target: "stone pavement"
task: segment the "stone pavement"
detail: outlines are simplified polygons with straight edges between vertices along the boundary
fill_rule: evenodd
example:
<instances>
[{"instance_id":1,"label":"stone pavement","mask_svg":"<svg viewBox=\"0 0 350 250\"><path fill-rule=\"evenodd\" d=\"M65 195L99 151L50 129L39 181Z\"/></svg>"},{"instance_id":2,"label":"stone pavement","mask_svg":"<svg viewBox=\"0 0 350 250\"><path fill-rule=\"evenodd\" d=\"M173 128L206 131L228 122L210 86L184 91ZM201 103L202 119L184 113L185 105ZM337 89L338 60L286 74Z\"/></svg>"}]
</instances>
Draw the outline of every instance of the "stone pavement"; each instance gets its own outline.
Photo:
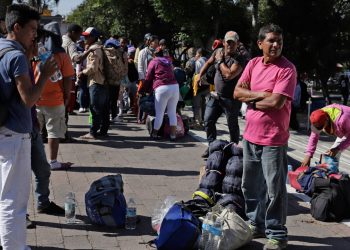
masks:
<instances>
[{"instance_id":1,"label":"stone pavement","mask_svg":"<svg viewBox=\"0 0 350 250\"><path fill-rule=\"evenodd\" d=\"M176 142L150 140L144 125L135 124L135 118L127 117L124 123L115 124L111 126L110 137L104 140L82 141L76 143L60 144L59 161L75 163L69 171L53 171L51 177L51 199L58 204L63 206L65 195L70 191L75 192L78 203L77 216L79 223L74 225L66 225L64 217L60 217L38 214L35 210L32 185L31 196L29 202L29 215L37 224L36 229L28 229L28 244L34 249L119 249L126 250L149 249L144 243L156 237L151 227L151 214L156 203L162 200L168 195L175 195L180 200L186 200L191 199L191 195L198 185L199 168L206 163L199 157L206 148L198 139L204 134L194 132L194 137L188 136ZM84 196L93 181L103 176L116 173L120 173L123 177L126 198L134 197L137 204L137 211L141 219L136 230L114 229L90 225L85 213ZM289 194L289 212L287 222L290 238L290 244L288 249L350 249L350 228L343 224L335 223L324 223L316 221L309 215L309 204ZM69 129L75 138L88 132L88 116L84 115L70 116ZM242 249L261 249L265 240L257 240ZM227 137L225 125L220 125L220 133ZM241 130L245 121L241 121Z\"/></svg>"}]
</instances>

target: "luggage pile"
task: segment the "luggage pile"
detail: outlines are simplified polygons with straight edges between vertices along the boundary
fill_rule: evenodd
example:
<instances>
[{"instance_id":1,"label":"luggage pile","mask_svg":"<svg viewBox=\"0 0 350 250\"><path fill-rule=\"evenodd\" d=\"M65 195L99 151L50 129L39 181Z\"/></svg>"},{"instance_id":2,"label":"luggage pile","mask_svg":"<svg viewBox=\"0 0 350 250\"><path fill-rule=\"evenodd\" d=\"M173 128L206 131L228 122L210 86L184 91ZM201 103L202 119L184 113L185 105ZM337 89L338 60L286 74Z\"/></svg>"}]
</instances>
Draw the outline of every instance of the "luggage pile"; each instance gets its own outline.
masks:
<instances>
[{"instance_id":1,"label":"luggage pile","mask_svg":"<svg viewBox=\"0 0 350 250\"><path fill-rule=\"evenodd\" d=\"M288 172L288 178L291 186L299 192L304 193L310 197L311 197L311 206L310 211L312 216L317 220L329 222L338 222L350 218L350 210L346 208L350 207L350 178L348 174L339 172L338 167L338 163L336 159L328 156L321 156L320 162L311 167L300 167L293 171Z\"/></svg>"},{"instance_id":2,"label":"luggage pile","mask_svg":"<svg viewBox=\"0 0 350 250\"><path fill-rule=\"evenodd\" d=\"M176 250L203 249L210 249L231 250L236 249L250 242L252 238L252 233L247 223L246 224L245 205L241 187L243 168L243 150L232 143L222 140L216 140L209 146L209 156L206 165L204 174L201 178L198 189L194 192L192 201L170 203L168 197L163 204L162 209L156 208L154 214L161 213L165 216L161 220L160 226L156 223L160 223L159 216L152 217L152 225L158 234L158 238L148 243L154 245L159 249Z\"/></svg>"}]
</instances>

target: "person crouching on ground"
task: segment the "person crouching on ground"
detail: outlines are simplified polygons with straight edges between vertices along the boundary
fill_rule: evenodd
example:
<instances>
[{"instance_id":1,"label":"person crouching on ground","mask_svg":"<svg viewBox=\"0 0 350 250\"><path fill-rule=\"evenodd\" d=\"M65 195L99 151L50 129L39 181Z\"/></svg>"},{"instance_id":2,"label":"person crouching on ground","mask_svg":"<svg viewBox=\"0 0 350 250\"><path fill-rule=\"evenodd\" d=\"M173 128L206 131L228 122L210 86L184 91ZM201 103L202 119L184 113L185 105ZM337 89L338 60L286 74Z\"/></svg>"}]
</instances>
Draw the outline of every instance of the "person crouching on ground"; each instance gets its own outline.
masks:
<instances>
[{"instance_id":1,"label":"person crouching on ground","mask_svg":"<svg viewBox=\"0 0 350 250\"><path fill-rule=\"evenodd\" d=\"M309 166L312 158L317 146L321 131L325 132L326 134L338 136L336 140L329 150L325 153L328 155L334 157L340 157L340 152L346 149L350 146L350 107L342 105L337 104L333 104L317 110L311 113L310 119L312 132L309 138L305 156L302 162L301 166Z\"/></svg>"},{"instance_id":2,"label":"person crouching on ground","mask_svg":"<svg viewBox=\"0 0 350 250\"><path fill-rule=\"evenodd\" d=\"M175 140L176 136L177 119L176 116L176 108L179 98L179 86L176 80L174 75L172 63L168 59L164 57L163 50L159 46L155 52L155 57L149 64L147 71L144 88L141 90L146 92L150 92L154 91L155 95L155 107L156 115L153 132L150 137L156 139L160 128L162 124L164 116L165 109L167 108L167 113L169 118L170 128L170 140Z\"/></svg>"}]
</instances>

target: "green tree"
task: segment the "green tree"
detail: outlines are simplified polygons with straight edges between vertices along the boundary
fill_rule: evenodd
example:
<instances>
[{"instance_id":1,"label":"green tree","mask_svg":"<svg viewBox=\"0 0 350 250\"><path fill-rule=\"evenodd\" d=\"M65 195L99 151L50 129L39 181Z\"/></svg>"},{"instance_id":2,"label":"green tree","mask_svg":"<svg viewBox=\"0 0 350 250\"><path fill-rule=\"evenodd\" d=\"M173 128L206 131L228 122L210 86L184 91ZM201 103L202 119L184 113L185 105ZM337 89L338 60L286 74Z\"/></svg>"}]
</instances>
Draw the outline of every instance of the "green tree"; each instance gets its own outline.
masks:
<instances>
[{"instance_id":1,"label":"green tree","mask_svg":"<svg viewBox=\"0 0 350 250\"><path fill-rule=\"evenodd\" d=\"M11 0L1 0L0 13L0 17L4 17L6 13L6 8L13 3L17 2L18 3L26 3L32 6L37 9L41 12L44 6L46 6L46 8L49 4L53 3L57 5L59 2L59 0L19 0L15 1Z\"/></svg>"},{"instance_id":2,"label":"green tree","mask_svg":"<svg viewBox=\"0 0 350 250\"><path fill-rule=\"evenodd\" d=\"M148 0L101 0L97 1L93 0L86 0L68 16L68 22L78 23L84 27L93 26L97 27L101 32L107 36L112 35L110 34L124 35L135 41L142 41L145 33L150 32L159 35L160 37L169 39L172 37L169 35L175 32L174 27L171 23L167 23L158 18L152 6Z\"/></svg>"},{"instance_id":3,"label":"green tree","mask_svg":"<svg viewBox=\"0 0 350 250\"><path fill-rule=\"evenodd\" d=\"M153 0L152 3L159 18L167 22L175 23L174 25L181 28L181 30L191 35L192 38L196 45L203 46L208 46L215 38L222 37L227 30L234 30L238 32L242 40L250 40L250 22L246 6L242 4L235 4L235 1L219 0L194 0L190 1L184 0L175 0L171 1L167 0Z\"/></svg>"}]
</instances>

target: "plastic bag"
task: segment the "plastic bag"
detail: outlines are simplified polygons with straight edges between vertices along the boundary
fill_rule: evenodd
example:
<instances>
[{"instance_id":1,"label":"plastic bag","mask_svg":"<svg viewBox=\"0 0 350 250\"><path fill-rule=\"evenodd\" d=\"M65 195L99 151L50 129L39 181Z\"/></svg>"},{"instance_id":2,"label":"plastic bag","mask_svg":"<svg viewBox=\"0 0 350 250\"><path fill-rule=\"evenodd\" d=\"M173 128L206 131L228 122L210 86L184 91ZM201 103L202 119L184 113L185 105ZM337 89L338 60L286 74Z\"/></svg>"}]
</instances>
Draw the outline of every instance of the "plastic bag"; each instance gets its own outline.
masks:
<instances>
[{"instance_id":1,"label":"plastic bag","mask_svg":"<svg viewBox=\"0 0 350 250\"><path fill-rule=\"evenodd\" d=\"M152 227L157 233L158 235L159 233L161 224L163 220L163 219L168 211L176 202L176 197L172 195L173 196L167 196L164 201L161 201L156 204L156 206L153 211L151 219Z\"/></svg>"}]
</instances>

